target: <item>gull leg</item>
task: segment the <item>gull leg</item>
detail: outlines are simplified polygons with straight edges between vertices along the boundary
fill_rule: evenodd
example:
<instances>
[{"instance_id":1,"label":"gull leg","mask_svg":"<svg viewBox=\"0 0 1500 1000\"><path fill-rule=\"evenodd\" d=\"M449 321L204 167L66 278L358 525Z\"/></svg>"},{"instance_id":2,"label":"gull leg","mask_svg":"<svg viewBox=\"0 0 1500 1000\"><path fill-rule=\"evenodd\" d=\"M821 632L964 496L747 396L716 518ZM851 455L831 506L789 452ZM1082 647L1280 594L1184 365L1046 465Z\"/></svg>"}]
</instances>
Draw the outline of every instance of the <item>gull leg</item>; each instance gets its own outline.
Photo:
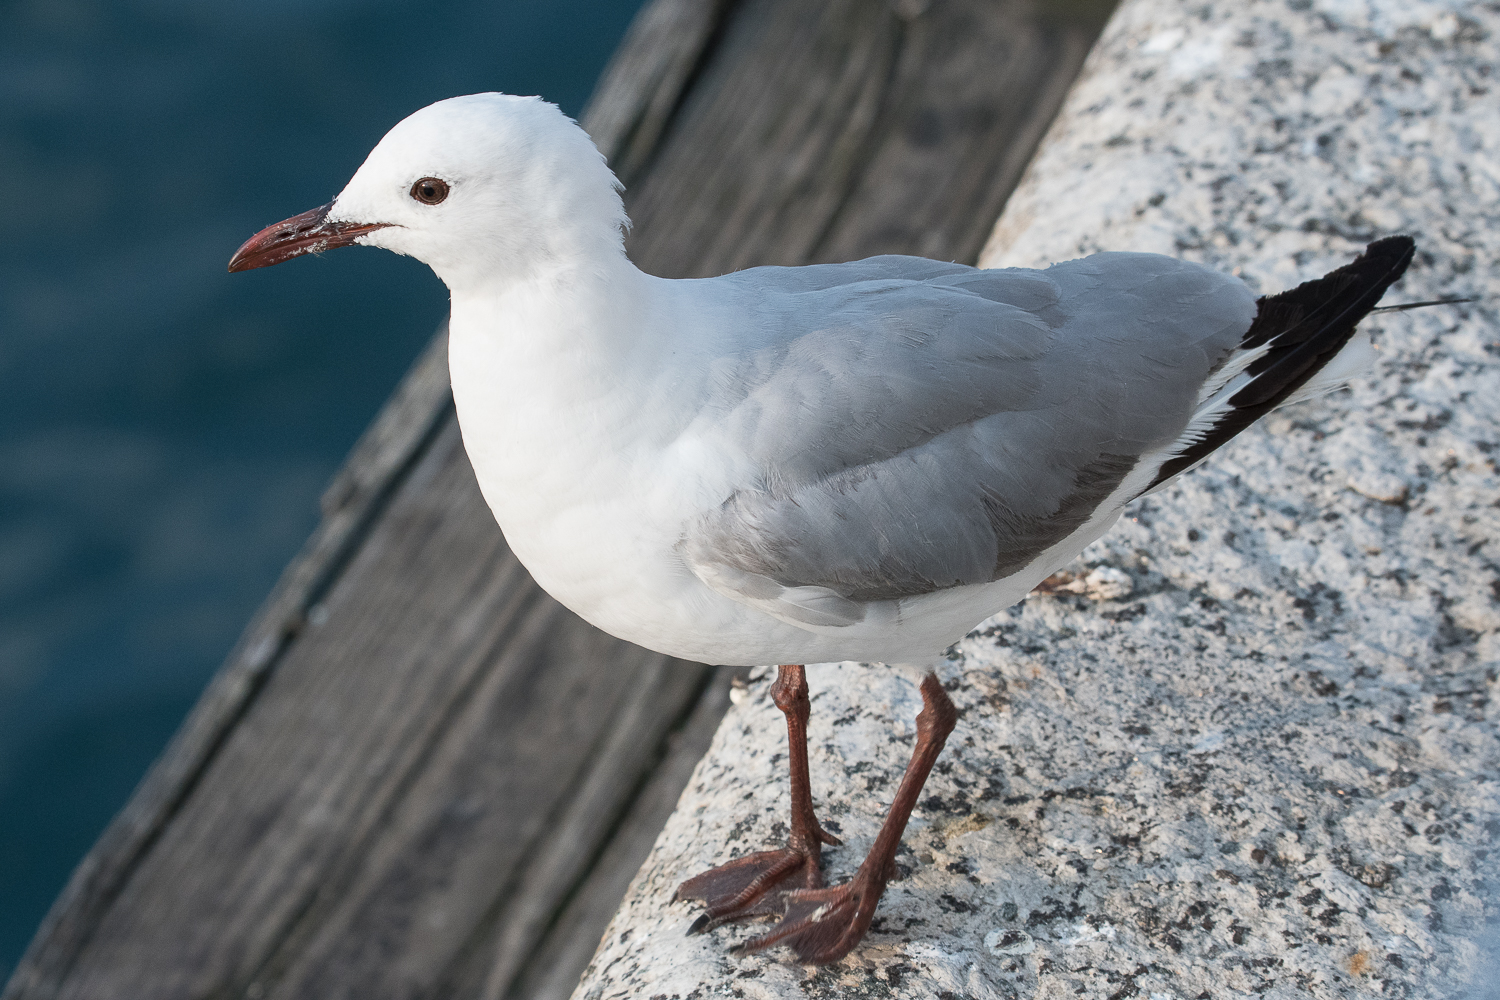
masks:
<instances>
[{"instance_id":1,"label":"gull leg","mask_svg":"<svg viewBox=\"0 0 1500 1000\"><path fill-rule=\"evenodd\" d=\"M785 715L788 729L791 800L791 828L787 848L748 855L701 873L679 885L673 900L693 899L705 902L705 913L690 927L689 934L704 932L727 922L759 915L781 915L784 891L776 887L800 873L801 888L809 890L822 888L821 844L838 845L840 841L820 828L812 803L808 766L806 731L810 708L804 665L781 665L770 693L775 704Z\"/></svg>"},{"instance_id":2,"label":"gull leg","mask_svg":"<svg viewBox=\"0 0 1500 1000\"><path fill-rule=\"evenodd\" d=\"M780 922L766 934L740 945L736 953L752 953L782 942L790 946L802 961L820 965L838 961L859 943L868 929L880 898L895 868L894 858L911 812L933 766L955 724L958 713L934 674L928 673L921 686L924 707L917 717L917 739L913 754L880 833L853 880L831 888L812 887L785 893L785 910Z\"/></svg>"}]
</instances>

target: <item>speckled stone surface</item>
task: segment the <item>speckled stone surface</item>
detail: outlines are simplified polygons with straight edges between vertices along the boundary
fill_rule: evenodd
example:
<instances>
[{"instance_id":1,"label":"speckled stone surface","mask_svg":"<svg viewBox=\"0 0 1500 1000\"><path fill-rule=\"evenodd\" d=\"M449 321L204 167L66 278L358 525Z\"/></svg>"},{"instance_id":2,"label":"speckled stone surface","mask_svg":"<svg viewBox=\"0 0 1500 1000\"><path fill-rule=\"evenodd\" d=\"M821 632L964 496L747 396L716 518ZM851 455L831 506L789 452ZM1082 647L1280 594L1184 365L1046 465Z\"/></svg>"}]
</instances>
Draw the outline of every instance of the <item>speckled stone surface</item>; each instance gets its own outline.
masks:
<instances>
[{"instance_id":1,"label":"speckled stone surface","mask_svg":"<svg viewBox=\"0 0 1500 1000\"><path fill-rule=\"evenodd\" d=\"M1500 4L1333 0L1180 4L1166 0L1125 0L985 253L987 265L1038 265L1100 249L1155 250L1214 263L1271 292L1330 269L1378 236L1407 231L1419 239L1419 260L1387 301L1480 294L1480 304L1383 315L1370 321L1382 360L1349 390L1278 412L1170 489L1141 502L1052 589L994 617L935 665L963 714L897 858L908 877L891 885L865 946L821 971L796 964L784 949L740 960L724 950L764 925L684 938L696 908L668 902L677 882L707 866L781 841L787 812L784 730L760 672L728 716L575 994L578 1000L729 997L1060 998L1484 996L1500 976L1488 961L1500 914L1500 745L1491 698L1500 664L1500 329L1500 92ZM821 814L847 844L824 852L833 881L848 877L872 839L909 753L919 701L911 678L888 668L841 664L810 667L812 788Z\"/></svg>"}]
</instances>

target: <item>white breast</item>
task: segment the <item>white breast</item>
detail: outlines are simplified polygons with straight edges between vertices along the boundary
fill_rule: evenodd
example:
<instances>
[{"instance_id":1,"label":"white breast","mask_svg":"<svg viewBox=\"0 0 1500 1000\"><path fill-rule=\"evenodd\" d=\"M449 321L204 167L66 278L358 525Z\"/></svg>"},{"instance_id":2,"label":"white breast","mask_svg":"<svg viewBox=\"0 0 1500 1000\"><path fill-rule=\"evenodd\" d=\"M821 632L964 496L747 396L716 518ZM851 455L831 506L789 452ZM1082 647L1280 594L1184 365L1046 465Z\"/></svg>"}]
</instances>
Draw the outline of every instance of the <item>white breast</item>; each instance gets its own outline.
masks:
<instances>
[{"instance_id":1,"label":"white breast","mask_svg":"<svg viewBox=\"0 0 1500 1000\"><path fill-rule=\"evenodd\" d=\"M649 278L641 287L615 288L603 311L570 294L565 308L532 290L508 296L455 297L450 330L450 370L460 426L481 489L511 547L544 589L574 612L611 633L661 651L710 659L719 642L747 631L752 612L707 591L685 568L674 550L684 523L720 495L729 472L711 456L695 455L679 434L696 410L693 391L657 356L646 334L617 327L620 315L661 316L665 306L651 308L638 301L653 291ZM623 308L621 297L638 297L634 309ZM613 327L615 341L598 336Z\"/></svg>"}]
</instances>

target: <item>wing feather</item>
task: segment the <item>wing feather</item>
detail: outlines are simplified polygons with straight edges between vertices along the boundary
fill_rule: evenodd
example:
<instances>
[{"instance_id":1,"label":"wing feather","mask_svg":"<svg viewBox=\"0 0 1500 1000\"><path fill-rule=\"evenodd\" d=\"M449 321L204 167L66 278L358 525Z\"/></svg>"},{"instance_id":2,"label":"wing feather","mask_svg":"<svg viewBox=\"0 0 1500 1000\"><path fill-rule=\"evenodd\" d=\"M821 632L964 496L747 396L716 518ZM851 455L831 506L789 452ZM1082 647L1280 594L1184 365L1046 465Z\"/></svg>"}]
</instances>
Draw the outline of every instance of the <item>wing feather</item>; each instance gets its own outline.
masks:
<instances>
[{"instance_id":1,"label":"wing feather","mask_svg":"<svg viewBox=\"0 0 1500 1000\"><path fill-rule=\"evenodd\" d=\"M1150 254L1102 254L1040 270L985 271L900 257L797 270L794 281L778 284L790 269L757 269L714 280L743 282L757 297L757 315L782 324L761 353L715 372L720 385L733 387L731 403L699 429L712 446L734 451L757 474L688 526L679 548L694 573L717 590L806 624L848 624L862 619L869 605L1004 578L1085 524L1144 456L1177 441L1199 407L1205 385L1229 358L1256 313L1253 296L1241 282L1188 263Z\"/></svg>"}]
</instances>

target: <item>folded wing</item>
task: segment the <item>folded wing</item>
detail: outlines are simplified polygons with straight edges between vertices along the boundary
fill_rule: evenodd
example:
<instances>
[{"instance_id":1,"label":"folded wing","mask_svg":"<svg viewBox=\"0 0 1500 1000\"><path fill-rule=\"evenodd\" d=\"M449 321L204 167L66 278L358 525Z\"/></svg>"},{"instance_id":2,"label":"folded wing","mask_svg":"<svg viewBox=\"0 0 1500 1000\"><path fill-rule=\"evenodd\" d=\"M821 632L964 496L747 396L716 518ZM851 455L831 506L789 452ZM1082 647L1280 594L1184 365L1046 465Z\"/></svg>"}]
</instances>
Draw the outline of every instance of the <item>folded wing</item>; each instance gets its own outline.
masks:
<instances>
[{"instance_id":1,"label":"folded wing","mask_svg":"<svg viewBox=\"0 0 1500 1000\"><path fill-rule=\"evenodd\" d=\"M1200 402L1203 387L1236 349L1256 314L1256 301L1243 283L1192 264L1157 255L1102 254L1042 270L986 270L893 257L818 268L754 269L718 280L743 282L757 296L757 316L775 316L785 332L751 359L726 362L719 384L736 387L732 403L697 428L707 445L741 452L757 475L687 527L679 548L693 572L715 589L797 623L826 627L860 622L872 604L1006 578L1084 525L1146 455L1160 454L1182 436ZM823 317L815 328L800 326L808 316Z\"/></svg>"}]
</instances>

